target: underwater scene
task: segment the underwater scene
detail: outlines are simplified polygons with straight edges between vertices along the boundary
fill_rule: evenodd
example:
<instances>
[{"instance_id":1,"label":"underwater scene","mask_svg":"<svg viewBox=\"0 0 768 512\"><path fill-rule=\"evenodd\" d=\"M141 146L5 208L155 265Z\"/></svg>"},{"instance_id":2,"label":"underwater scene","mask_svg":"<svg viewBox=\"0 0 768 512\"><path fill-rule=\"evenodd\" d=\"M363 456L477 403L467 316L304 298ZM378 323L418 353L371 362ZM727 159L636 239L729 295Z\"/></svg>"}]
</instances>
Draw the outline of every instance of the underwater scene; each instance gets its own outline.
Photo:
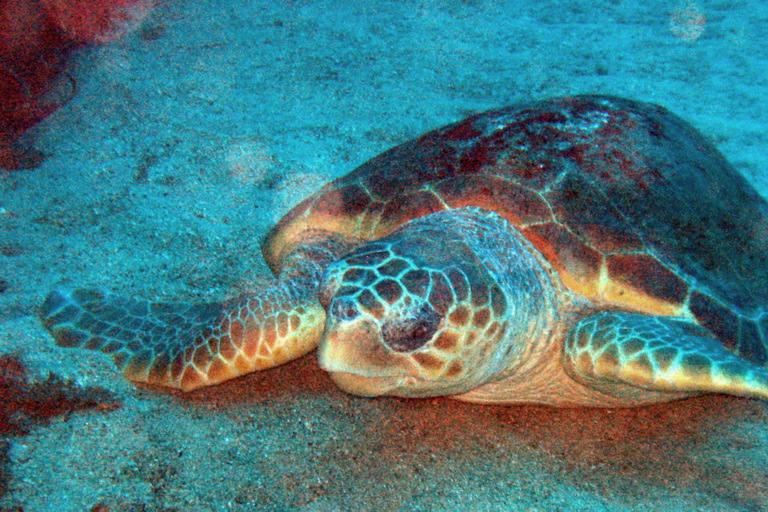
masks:
<instances>
[{"instance_id":1,"label":"underwater scene","mask_svg":"<svg viewBox=\"0 0 768 512\"><path fill-rule=\"evenodd\" d=\"M190 1L184 0L2 0L0 9L0 512L341 511L768 511L768 5L757 0L541 0Z\"/></svg>"}]
</instances>

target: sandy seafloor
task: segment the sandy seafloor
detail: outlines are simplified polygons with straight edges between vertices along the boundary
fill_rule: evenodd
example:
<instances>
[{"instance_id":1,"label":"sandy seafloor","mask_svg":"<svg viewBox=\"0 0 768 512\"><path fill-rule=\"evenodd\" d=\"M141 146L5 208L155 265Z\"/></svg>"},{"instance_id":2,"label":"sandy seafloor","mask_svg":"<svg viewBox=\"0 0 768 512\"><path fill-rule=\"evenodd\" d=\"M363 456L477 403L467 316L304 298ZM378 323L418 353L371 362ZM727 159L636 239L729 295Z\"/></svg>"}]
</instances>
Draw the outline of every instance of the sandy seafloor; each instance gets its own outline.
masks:
<instances>
[{"instance_id":1,"label":"sandy seafloor","mask_svg":"<svg viewBox=\"0 0 768 512\"><path fill-rule=\"evenodd\" d=\"M0 352L19 356L33 386L52 374L88 389L106 390L113 397L101 406L24 424L28 434L2 436L0 509L19 511L413 510L768 510L768 403L717 395L639 409L611 410L478 406L447 400L362 399L345 395L316 366L313 354L284 367L190 394L135 387L122 379L104 354L57 348L36 319L36 309L52 287L90 286L163 300L208 301L233 296L268 279L258 246L268 228L292 206L322 184L396 144L477 111L525 100L580 93L609 93L663 104L699 128L764 195L768 193L768 9L762 1L701 0L697 3L563 0L240 1L166 1L136 30L119 41L80 52L70 68L78 84L78 96L27 135L49 157L39 169L0 173L0 306ZM700 13L686 20L676 9Z\"/></svg>"}]
</instances>

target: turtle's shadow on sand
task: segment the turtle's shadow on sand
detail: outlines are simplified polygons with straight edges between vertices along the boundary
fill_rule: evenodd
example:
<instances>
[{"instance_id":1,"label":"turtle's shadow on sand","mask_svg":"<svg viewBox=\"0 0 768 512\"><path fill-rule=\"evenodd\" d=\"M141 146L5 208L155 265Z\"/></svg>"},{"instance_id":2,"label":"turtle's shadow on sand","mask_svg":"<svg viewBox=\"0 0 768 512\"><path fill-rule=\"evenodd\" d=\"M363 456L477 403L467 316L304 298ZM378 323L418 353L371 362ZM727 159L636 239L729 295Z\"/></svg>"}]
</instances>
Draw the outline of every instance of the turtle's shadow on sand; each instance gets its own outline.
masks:
<instances>
[{"instance_id":1,"label":"turtle's shadow on sand","mask_svg":"<svg viewBox=\"0 0 768 512\"><path fill-rule=\"evenodd\" d=\"M722 396L707 396L666 404L627 409L559 408L531 405L509 406L483 406L446 399L367 399L349 396L337 389L311 355L271 371L254 374L224 384L190 393L172 393L180 406L198 411L208 409L213 418L223 413L232 418L285 414L286 410L297 410L312 421L336 424L336 431L344 433L339 440L314 439L318 446L327 445L331 459L344 452L344 463L365 467L409 464L418 471L446 473L453 468L488 466L522 479L525 466L542 467L548 474L590 492L640 502L654 493L696 501L704 495L729 502L737 508L760 509L768 493L768 480L761 455L761 432L768 422L767 407L761 401ZM418 470L428 457L429 467Z\"/></svg>"}]
</instances>

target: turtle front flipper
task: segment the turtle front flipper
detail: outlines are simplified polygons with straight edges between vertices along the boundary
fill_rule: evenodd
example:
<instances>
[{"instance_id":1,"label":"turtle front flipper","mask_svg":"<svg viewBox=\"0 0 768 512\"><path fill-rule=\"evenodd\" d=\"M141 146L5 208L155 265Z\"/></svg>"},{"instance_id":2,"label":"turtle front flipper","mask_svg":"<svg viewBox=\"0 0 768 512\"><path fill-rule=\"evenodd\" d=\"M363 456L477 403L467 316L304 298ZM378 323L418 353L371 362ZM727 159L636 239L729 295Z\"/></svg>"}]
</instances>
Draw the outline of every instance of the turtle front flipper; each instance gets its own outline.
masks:
<instances>
[{"instance_id":1,"label":"turtle front flipper","mask_svg":"<svg viewBox=\"0 0 768 512\"><path fill-rule=\"evenodd\" d=\"M603 312L583 319L567 333L564 349L565 367L571 376L589 386L617 399L625 405L638 405L671 400L711 392L768 399L768 371L728 351L706 329L681 319L666 317L655 317L623 312Z\"/></svg>"},{"instance_id":2,"label":"turtle front flipper","mask_svg":"<svg viewBox=\"0 0 768 512\"><path fill-rule=\"evenodd\" d=\"M42 306L41 320L60 346L88 348L108 353L129 380L189 390L218 383L255 371L277 366L306 354L318 345L324 325L325 313L317 297L318 282L327 264L347 250L347 245L332 238L322 238L295 250L285 258L280 278L275 285L255 294L245 295L229 302L198 305L174 304L123 297L91 290L59 291L51 293Z\"/></svg>"}]
</instances>

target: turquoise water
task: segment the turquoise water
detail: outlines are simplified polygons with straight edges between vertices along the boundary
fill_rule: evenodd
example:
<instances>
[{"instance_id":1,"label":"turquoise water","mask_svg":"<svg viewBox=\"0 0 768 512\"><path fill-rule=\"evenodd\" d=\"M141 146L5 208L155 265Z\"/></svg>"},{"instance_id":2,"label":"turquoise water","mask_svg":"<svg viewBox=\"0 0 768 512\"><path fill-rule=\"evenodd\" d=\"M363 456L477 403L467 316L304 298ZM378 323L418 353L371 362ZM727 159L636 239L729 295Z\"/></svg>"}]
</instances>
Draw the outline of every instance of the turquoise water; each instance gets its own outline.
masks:
<instances>
[{"instance_id":1,"label":"turquoise water","mask_svg":"<svg viewBox=\"0 0 768 512\"><path fill-rule=\"evenodd\" d=\"M47 377L50 373L90 392L67 391L74 405L95 401L99 406L34 422L35 410L12 415L28 433L4 434L1 508L29 510L762 510L768 508L765 462L768 445L766 406L761 402L717 396L631 410L555 409L535 406L485 407L444 400L361 399L342 394L309 356L291 364L190 395L136 387L122 380L105 355L59 348L36 320L37 308L51 288L83 285L156 299L201 302L228 298L263 283L270 275L258 248L267 230L295 204L321 186L396 144L475 112L528 100L582 93L612 94L662 104L700 129L764 197L768 196L766 39L768 11L761 2L555 2L426 0L419 2L167 2L137 18L117 40L84 48L72 56L68 70L78 84L76 97L24 136L48 157L37 170L0 172L0 350L20 357L34 394L56 397ZM11 391L15 366L4 362L1 382ZM5 393L6 406L17 399Z\"/></svg>"}]
</instances>

